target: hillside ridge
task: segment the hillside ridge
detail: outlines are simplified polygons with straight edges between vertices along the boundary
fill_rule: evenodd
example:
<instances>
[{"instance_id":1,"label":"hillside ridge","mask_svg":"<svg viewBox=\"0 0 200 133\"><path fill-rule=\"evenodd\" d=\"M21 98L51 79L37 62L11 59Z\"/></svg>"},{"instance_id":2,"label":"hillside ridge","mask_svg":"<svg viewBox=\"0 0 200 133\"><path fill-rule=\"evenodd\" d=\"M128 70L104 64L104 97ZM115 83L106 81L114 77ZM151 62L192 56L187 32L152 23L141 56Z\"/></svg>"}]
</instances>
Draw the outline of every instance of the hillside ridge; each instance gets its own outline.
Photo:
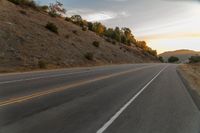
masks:
<instances>
[{"instance_id":1,"label":"hillside ridge","mask_svg":"<svg viewBox=\"0 0 200 133\"><path fill-rule=\"evenodd\" d=\"M79 66L89 66L111 64L133 63L154 62L158 62L158 58L144 51L140 48L133 45L131 46L127 46L121 43L117 42L109 42L106 37L102 37L88 30L84 31L81 27L69 22L65 21L64 18L57 17L55 18L50 16L46 13L29 8L16 5L6 0L0 0L0 68L0 72L15 71L20 71L36 69L45 68L51 69L58 68L72 67ZM54 24L58 27L59 34L55 34L44 27L50 22ZM93 44L98 41L98 46Z\"/></svg>"},{"instance_id":2,"label":"hillside ridge","mask_svg":"<svg viewBox=\"0 0 200 133\"><path fill-rule=\"evenodd\" d=\"M178 57L179 58L181 62L186 62L191 56L200 55L200 51L196 51L187 49L179 49L181 50L169 51L159 54L159 56L163 57L165 61L167 61L169 57L174 56Z\"/></svg>"}]
</instances>

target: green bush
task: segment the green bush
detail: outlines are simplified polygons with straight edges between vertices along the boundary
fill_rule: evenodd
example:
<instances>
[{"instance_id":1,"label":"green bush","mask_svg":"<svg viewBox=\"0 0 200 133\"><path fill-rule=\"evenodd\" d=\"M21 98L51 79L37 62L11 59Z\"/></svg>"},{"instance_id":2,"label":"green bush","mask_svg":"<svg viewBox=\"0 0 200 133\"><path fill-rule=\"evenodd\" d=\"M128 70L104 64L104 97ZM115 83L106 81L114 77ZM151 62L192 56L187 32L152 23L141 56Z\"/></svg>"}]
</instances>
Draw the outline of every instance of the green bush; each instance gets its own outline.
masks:
<instances>
[{"instance_id":1,"label":"green bush","mask_svg":"<svg viewBox=\"0 0 200 133\"><path fill-rule=\"evenodd\" d=\"M77 35L77 31L75 30L72 31L72 32Z\"/></svg>"},{"instance_id":2,"label":"green bush","mask_svg":"<svg viewBox=\"0 0 200 133\"><path fill-rule=\"evenodd\" d=\"M200 56L196 55L198 56L192 56L189 58L189 62L192 63L196 63L200 62Z\"/></svg>"},{"instance_id":3,"label":"green bush","mask_svg":"<svg viewBox=\"0 0 200 133\"><path fill-rule=\"evenodd\" d=\"M57 17L59 15L55 12L49 12L48 14L52 17Z\"/></svg>"},{"instance_id":4,"label":"green bush","mask_svg":"<svg viewBox=\"0 0 200 133\"><path fill-rule=\"evenodd\" d=\"M46 12L48 11L49 7L46 5L42 6L40 6L40 9Z\"/></svg>"},{"instance_id":5,"label":"green bush","mask_svg":"<svg viewBox=\"0 0 200 133\"><path fill-rule=\"evenodd\" d=\"M37 3L36 5L35 1L31 0L7 0L17 5L26 6L33 8L36 8L34 9L38 8Z\"/></svg>"},{"instance_id":6,"label":"green bush","mask_svg":"<svg viewBox=\"0 0 200 133\"><path fill-rule=\"evenodd\" d=\"M164 60L162 56L161 56L157 58L161 61L160 62L164 63Z\"/></svg>"},{"instance_id":7,"label":"green bush","mask_svg":"<svg viewBox=\"0 0 200 133\"><path fill-rule=\"evenodd\" d=\"M43 69L47 68L47 63L41 60L41 61L38 62L38 66L39 68Z\"/></svg>"},{"instance_id":8,"label":"green bush","mask_svg":"<svg viewBox=\"0 0 200 133\"><path fill-rule=\"evenodd\" d=\"M56 25L54 23L48 22L46 26L45 27L49 30L57 34L58 34L58 29Z\"/></svg>"},{"instance_id":9,"label":"green bush","mask_svg":"<svg viewBox=\"0 0 200 133\"><path fill-rule=\"evenodd\" d=\"M66 35L65 38L68 39L70 38L70 35Z\"/></svg>"},{"instance_id":10,"label":"green bush","mask_svg":"<svg viewBox=\"0 0 200 133\"><path fill-rule=\"evenodd\" d=\"M179 61L179 58L174 56L170 56L172 57L169 57L168 62L170 63L174 63Z\"/></svg>"},{"instance_id":11,"label":"green bush","mask_svg":"<svg viewBox=\"0 0 200 133\"><path fill-rule=\"evenodd\" d=\"M115 45L116 45L116 41L112 41L112 44Z\"/></svg>"},{"instance_id":12,"label":"green bush","mask_svg":"<svg viewBox=\"0 0 200 133\"><path fill-rule=\"evenodd\" d=\"M70 19L72 18L67 17L64 19L69 22L73 21Z\"/></svg>"},{"instance_id":13,"label":"green bush","mask_svg":"<svg viewBox=\"0 0 200 133\"><path fill-rule=\"evenodd\" d=\"M89 60L93 60L94 58L94 54L90 52L88 52L84 55L85 57L85 58Z\"/></svg>"},{"instance_id":14,"label":"green bush","mask_svg":"<svg viewBox=\"0 0 200 133\"><path fill-rule=\"evenodd\" d=\"M94 41L93 43L93 47L94 46L98 48L100 45L101 44L97 41Z\"/></svg>"},{"instance_id":15,"label":"green bush","mask_svg":"<svg viewBox=\"0 0 200 133\"><path fill-rule=\"evenodd\" d=\"M19 12L24 15L27 15L27 12L23 10L20 10Z\"/></svg>"},{"instance_id":16,"label":"green bush","mask_svg":"<svg viewBox=\"0 0 200 133\"><path fill-rule=\"evenodd\" d=\"M82 29L83 31L87 31L89 29L87 27L83 26Z\"/></svg>"}]
</instances>

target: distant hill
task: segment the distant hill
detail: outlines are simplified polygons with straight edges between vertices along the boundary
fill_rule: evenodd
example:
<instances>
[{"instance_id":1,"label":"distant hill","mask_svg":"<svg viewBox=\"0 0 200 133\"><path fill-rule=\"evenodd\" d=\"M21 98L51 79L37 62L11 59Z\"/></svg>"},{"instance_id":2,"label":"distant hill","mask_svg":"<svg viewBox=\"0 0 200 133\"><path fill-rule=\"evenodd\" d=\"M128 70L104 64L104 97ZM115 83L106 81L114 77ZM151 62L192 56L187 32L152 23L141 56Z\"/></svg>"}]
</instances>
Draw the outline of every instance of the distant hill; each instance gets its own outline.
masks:
<instances>
[{"instance_id":1,"label":"distant hill","mask_svg":"<svg viewBox=\"0 0 200 133\"><path fill-rule=\"evenodd\" d=\"M163 57L165 61L167 61L169 57L174 56L178 57L179 58L181 62L185 62L192 56L196 55L200 55L200 52L198 51L196 51L184 49L182 50L171 51L165 52L163 53L158 56L162 56Z\"/></svg>"},{"instance_id":2,"label":"distant hill","mask_svg":"<svg viewBox=\"0 0 200 133\"><path fill-rule=\"evenodd\" d=\"M140 48L135 46L136 45L129 46L104 37L105 36L100 36L93 32L88 30L85 30L79 26L67 21L63 18L59 17L51 17L47 12L35 10L31 8L16 5L6 0L0 0L0 72L14 71L19 70L28 70L44 68L62 68L67 67L86 66L103 65L108 64L133 63L154 62L158 62L158 58L152 55ZM58 35L45 28L48 22L53 23L58 29ZM50 25L53 29L51 30L55 30L54 26Z\"/></svg>"}]
</instances>

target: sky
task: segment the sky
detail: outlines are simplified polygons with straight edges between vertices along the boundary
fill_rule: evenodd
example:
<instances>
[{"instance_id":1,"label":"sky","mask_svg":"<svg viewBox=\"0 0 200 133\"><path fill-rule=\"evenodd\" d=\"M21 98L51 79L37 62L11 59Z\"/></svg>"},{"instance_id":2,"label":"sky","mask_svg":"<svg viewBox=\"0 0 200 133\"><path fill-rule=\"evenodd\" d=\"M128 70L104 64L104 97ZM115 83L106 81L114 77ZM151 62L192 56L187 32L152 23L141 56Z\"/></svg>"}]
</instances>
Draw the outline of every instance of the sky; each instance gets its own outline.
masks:
<instances>
[{"instance_id":1,"label":"sky","mask_svg":"<svg viewBox=\"0 0 200 133\"><path fill-rule=\"evenodd\" d=\"M59 2L63 3L67 11L67 15L75 15L79 14L85 19L89 21L97 21L101 22L108 27L117 27L115 26L124 27L128 27L131 29L137 40L145 40L149 46L161 53L165 51L168 51L180 49L189 49L193 50L200 51L200 0L59 0ZM39 4L43 4L54 3L56 0L37 0Z\"/></svg>"}]
</instances>

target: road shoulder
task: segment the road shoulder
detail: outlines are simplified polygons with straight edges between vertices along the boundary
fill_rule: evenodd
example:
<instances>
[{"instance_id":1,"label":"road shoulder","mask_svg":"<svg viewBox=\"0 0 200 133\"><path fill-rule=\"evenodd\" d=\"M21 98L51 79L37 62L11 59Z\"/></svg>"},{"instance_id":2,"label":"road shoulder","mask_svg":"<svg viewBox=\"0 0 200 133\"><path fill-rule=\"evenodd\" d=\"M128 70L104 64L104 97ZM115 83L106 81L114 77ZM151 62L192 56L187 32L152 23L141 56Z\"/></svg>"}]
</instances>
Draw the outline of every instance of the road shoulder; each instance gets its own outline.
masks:
<instances>
[{"instance_id":1,"label":"road shoulder","mask_svg":"<svg viewBox=\"0 0 200 133\"><path fill-rule=\"evenodd\" d=\"M198 83L196 83L200 81L200 77L198 77L197 72L194 72L198 70L194 70L194 66L190 66L187 64L182 64L184 65L179 65L177 68L177 72L184 84L191 96L193 100L197 106L200 111L200 87ZM199 70L197 71L200 71L200 67Z\"/></svg>"}]
</instances>

